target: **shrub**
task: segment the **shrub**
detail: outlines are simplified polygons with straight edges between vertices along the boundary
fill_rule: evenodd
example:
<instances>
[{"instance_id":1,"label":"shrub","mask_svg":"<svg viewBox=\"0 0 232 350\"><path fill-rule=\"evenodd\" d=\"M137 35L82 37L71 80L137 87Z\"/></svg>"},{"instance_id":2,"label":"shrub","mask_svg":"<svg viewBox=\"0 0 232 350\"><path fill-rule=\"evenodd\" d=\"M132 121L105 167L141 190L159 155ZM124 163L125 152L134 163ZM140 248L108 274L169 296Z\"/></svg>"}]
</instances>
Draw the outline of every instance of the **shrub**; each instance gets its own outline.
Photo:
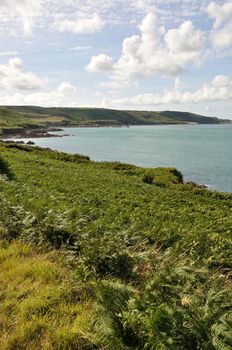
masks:
<instances>
[{"instance_id":1,"label":"shrub","mask_svg":"<svg viewBox=\"0 0 232 350\"><path fill-rule=\"evenodd\" d=\"M176 176L178 183L183 183L183 176L181 172L176 169L171 169L170 172L174 175Z\"/></svg>"},{"instance_id":2,"label":"shrub","mask_svg":"<svg viewBox=\"0 0 232 350\"><path fill-rule=\"evenodd\" d=\"M144 183L149 184L153 184L154 178L155 177L151 174L147 173L143 175L142 180Z\"/></svg>"},{"instance_id":3,"label":"shrub","mask_svg":"<svg viewBox=\"0 0 232 350\"><path fill-rule=\"evenodd\" d=\"M111 275L112 276L126 280L130 278L132 275L133 265L133 261L132 257L130 257L128 253L124 252L117 252L113 254L108 254L103 256L99 256L95 263L96 263L95 269L96 268L97 273L103 276Z\"/></svg>"},{"instance_id":4,"label":"shrub","mask_svg":"<svg viewBox=\"0 0 232 350\"><path fill-rule=\"evenodd\" d=\"M52 226L46 227L46 230L44 231L44 235L46 239L54 248L59 249L63 244L70 245L74 245L74 240L71 234L67 231L62 228L57 227L50 225Z\"/></svg>"},{"instance_id":5,"label":"shrub","mask_svg":"<svg viewBox=\"0 0 232 350\"><path fill-rule=\"evenodd\" d=\"M9 167L8 163L1 157L0 158L0 174L6 175L9 178L7 179L13 180L14 178L14 176L12 172Z\"/></svg>"}]
</instances>

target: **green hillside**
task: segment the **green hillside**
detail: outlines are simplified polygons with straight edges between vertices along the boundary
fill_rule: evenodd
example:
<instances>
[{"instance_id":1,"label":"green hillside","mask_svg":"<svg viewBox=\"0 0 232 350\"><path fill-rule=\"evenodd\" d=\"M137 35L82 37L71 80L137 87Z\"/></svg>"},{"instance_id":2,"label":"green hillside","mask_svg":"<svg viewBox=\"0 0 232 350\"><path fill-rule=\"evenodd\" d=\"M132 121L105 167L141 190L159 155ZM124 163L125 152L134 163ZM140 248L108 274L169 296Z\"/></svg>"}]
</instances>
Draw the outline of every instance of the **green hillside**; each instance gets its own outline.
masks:
<instances>
[{"instance_id":1,"label":"green hillside","mask_svg":"<svg viewBox=\"0 0 232 350\"><path fill-rule=\"evenodd\" d=\"M213 350L230 349L232 345L231 331L232 327L231 258L232 194L212 192L193 184L184 184L181 173L174 169L145 169L121 163L97 163L84 156L67 154L11 143L0 143L0 350L70 349L91 350L97 349L104 350Z\"/></svg>"},{"instance_id":2,"label":"green hillside","mask_svg":"<svg viewBox=\"0 0 232 350\"><path fill-rule=\"evenodd\" d=\"M190 113L165 111L167 112L130 111L126 111L90 108L53 108L31 107L0 107L0 132L5 133L14 133L14 129L23 131L32 128L46 128L49 126L102 126L148 125L165 124L184 124L188 123L211 124L216 124L228 122L228 120L206 117Z\"/></svg>"},{"instance_id":3,"label":"green hillside","mask_svg":"<svg viewBox=\"0 0 232 350\"><path fill-rule=\"evenodd\" d=\"M34 124L28 116L24 116L24 114L22 113L20 113L12 109L5 107L0 107L0 130L3 129L9 129L17 127L24 127L29 126L32 124Z\"/></svg>"}]
</instances>

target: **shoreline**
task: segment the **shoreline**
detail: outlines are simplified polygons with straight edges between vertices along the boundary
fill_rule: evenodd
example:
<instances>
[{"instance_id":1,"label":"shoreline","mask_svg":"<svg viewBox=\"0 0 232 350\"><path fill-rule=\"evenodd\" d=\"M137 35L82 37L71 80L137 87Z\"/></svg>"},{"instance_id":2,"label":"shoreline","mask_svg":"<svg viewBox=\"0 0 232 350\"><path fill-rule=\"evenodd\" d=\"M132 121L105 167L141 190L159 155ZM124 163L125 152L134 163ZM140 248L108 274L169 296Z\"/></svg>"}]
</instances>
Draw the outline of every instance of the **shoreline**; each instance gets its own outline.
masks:
<instances>
[{"instance_id":1,"label":"shoreline","mask_svg":"<svg viewBox=\"0 0 232 350\"><path fill-rule=\"evenodd\" d=\"M19 149L21 149L21 147L19 146L25 147L25 146L29 148L30 149L32 145L36 147L32 149L43 150L48 150L52 152L57 152L65 154L72 155L72 153L65 152L56 150L51 148L40 146L36 146L36 145L35 143L31 141L27 142L21 141L15 141L7 140L5 141L0 139L0 142L2 142L5 144L12 145L12 144ZM196 182L189 179L185 180L183 175L182 172L181 173L183 177L182 182L183 180L182 184L191 186L192 187L201 189L210 190L211 185L207 185L199 183ZM131 165L141 169L147 169L144 167L133 164ZM99 163L99 161L93 160L89 158L90 161L95 163ZM118 162L113 160L108 163L113 163ZM121 162L118 163L127 165L127 163ZM219 192L215 189L211 189L211 190ZM157 169L155 168L147 168L148 169ZM106 163L109 161L105 161Z\"/></svg>"},{"instance_id":2,"label":"shoreline","mask_svg":"<svg viewBox=\"0 0 232 350\"><path fill-rule=\"evenodd\" d=\"M202 183L192 179L187 176L182 171L184 170L180 170L183 175L183 184L191 186L193 188L200 189L204 189L212 192L225 193L231 195L232 191L228 190L221 190L215 187L211 184ZM5 140L0 139L0 142L7 144L12 144L16 146L14 147L27 147L33 149L35 146L35 149L46 150L62 153L70 155L73 155L73 153L66 152L61 150L59 150L44 146L40 146L36 145L36 143L30 140L28 142L21 140L13 140L9 139ZM92 162L96 163L103 162L109 162L111 163L118 162L122 164L128 164L127 162L115 161L114 160L108 161L102 161L96 160L89 158ZM142 169L143 167L145 170L146 166L137 165L135 164L131 164L134 166ZM155 169L160 167L153 167L151 168L147 168L148 169ZM168 166L166 166L162 168L168 168ZM66 136L72 136L70 135L63 135Z\"/></svg>"},{"instance_id":3,"label":"shoreline","mask_svg":"<svg viewBox=\"0 0 232 350\"><path fill-rule=\"evenodd\" d=\"M31 128L21 129L20 131L20 128L14 129L3 129L1 134L0 135L0 139L9 139L34 138L54 137L62 137L63 135L54 134L50 134L50 132L63 131L63 129L61 128L56 127L53 127L49 128Z\"/></svg>"},{"instance_id":4,"label":"shoreline","mask_svg":"<svg viewBox=\"0 0 232 350\"><path fill-rule=\"evenodd\" d=\"M52 127L38 128L27 128L23 129L19 128L11 129L6 129L0 130L0 140L5 141L3 140L20 139L42 138L63 137L72 136L69 134L54 134L50 132L62 131L66 128L129 128L135 126L148 126L146 127L153 126L188 126L211 125L231 125L232 123L205 124L201 123L196 123L190 122L188 123L167 123L145 124L139 124L117 125L101 125L97 124L89 125L90 124L82 125L67 125L60 127L55 127L57 126Z\"/></svg>"}]
</instances>

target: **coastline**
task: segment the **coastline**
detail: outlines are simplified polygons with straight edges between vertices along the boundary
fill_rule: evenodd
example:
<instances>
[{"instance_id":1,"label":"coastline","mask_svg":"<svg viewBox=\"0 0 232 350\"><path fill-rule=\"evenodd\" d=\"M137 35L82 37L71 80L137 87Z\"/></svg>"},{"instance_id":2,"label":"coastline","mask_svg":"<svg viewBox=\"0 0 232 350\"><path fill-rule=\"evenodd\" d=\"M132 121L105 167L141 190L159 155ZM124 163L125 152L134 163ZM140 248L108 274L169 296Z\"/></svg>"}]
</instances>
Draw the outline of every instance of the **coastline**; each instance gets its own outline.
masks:
<instances>
[{"instance_id":1,"label":"coastline","mask_svg":"<svg viewBox=\"0 0 232 350\"><path fill-rule=\"evenodd\" d=\"M51 134L51 132L63 131L63 129L62 128L54 127L49 127L47 128L23 128L7 129L3 129L0 135L1 140L2 139L8 139L35 138L54 137L62 137L65 135Z\"/></svg>"},{"instance_id":2,"label":"coastline","mask_svg":"<svg viewBox=\"0 0 232 350\"><path fill-rule=\"evenodd\" d=\"M231 172L231 162L223 163L224 157L229 156L231 142L226 143L228 152L222 155L220 150L216 149L212 152L212 141L225 136L225 140L230 137L231 125L182 125L173 126L155 126L151 127L147 126L134 126L126 130L126 128L120 129L112 127L102 127L98 129L87 127L62 128L58 136L63 138L61 139L54 136L55 132L50 134L48 138L13 138L3 139L8 143L12 143L52 149L62 152L66 152L72 154L78 153L87 155L95 161L116 161L133 164L144 167L167 167L171 166L176 168L183 172L185 178L185 182L193 182L207 187L211 190L220 191L230 193L232 192L230 176ZM148 140L137 147L140 135L144 141L143 135L147 135ZM173 147L168 147L167 137L170 142L174 139ZM184 148L181 141L186 141L189 136L189 140ZM197 142L199 134L199 141L202 146L199 148ZM205 166L205 159L206 155L209 160ZM154 152L151 151L151 147L145 147L152 144ZM108 145L105 151L104 141ZM67 136L68 133L70 137L65 138L63 135ZM111 140L116 140L112 144ZM198 151L202 148L202 152Z\"/></svg>"},{"instance_id":3,"label":"coastline","mask_svg":"<svg viewBox=\"0 0 232 350\"><path fill-rule=\"evenodd\" d=\"M22 139L23 138L27 139L34 138L45 138L60 137L58 138L70 136L69 134L64 134L60 135L52 132L64 131L64 128L128 128L134 126L186 126L209 125L231 125L232 123L227 122L229 123L208 124L192 122L184 122L182 123L161 123L139 124L116 124L114 125L110 124L106 125L98 124L88 124L90 123L76 125L72 125L56 126L57 125L46 127L38 127L40 128L34 127L18 128L0 129L0 140Z\"/></svg>"},{"instance_id":4,"label":"coastline","mask_svg":"<svg viewBox=\"0 0 232 350\"><path fill-rule=\"evenodd\" d=\"M64 155L73 156L71 155L73 154L55 150L47 147L36 146L36 144L35 143L31 141L27 142L22 141L6 140L1 140L0 138L0 143L2 143L8 145L7 147L11 147L15 148L19 150L25 150L25 148L29 150L49 151L53 153L57 152ZM181 182L179 182L185 185L189 185L192 188L210 190L210 186L203 184L187 179L185 181L183 174L177 170L175 170L175 171L180 174ZM128 163L113 161L108 162L113 164L116 163L116 169L118 165L120 170L120 165L125 166L134 167L138 169L146 169L145 167L141 167L134 164L128 164ZM86 156L78 154L78 156L85 157L90 161L97 164L100 161L96 161L89 158L89 156ZM149 168L152 169L157 169L155 168ZM36 147L31 147L31 146L35 146ZM108 163L107 161L104 163Z\"/></svg>"}]
</instances>

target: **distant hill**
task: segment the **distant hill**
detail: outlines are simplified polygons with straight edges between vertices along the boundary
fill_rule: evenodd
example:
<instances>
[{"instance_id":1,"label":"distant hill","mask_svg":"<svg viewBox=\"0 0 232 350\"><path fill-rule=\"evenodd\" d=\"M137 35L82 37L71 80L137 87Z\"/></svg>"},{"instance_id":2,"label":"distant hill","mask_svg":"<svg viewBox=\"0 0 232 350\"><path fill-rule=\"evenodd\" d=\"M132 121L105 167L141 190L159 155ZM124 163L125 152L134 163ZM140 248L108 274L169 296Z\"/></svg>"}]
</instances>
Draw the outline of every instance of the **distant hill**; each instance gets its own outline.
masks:
<instances>
[{"instance_id":1,"label":"distant hill","mask_svg":"<svg viewBox=\"0 0 232 350\"><path fill-rule=\"evenodd\" d=\"M154 125L177 124L187 124L191 123L202 124L214 124L231 123L231 120L208 117L187 112L165 111L160 112L152 111L127 111L98 108L59 108L61 107L48 108L29 106L9 106L5 107L0 107L0 131L2 134L11 133L15 130L20 130L53 127L76 126L116 126L139 125Z\"/></svg>"}]
</instances>

